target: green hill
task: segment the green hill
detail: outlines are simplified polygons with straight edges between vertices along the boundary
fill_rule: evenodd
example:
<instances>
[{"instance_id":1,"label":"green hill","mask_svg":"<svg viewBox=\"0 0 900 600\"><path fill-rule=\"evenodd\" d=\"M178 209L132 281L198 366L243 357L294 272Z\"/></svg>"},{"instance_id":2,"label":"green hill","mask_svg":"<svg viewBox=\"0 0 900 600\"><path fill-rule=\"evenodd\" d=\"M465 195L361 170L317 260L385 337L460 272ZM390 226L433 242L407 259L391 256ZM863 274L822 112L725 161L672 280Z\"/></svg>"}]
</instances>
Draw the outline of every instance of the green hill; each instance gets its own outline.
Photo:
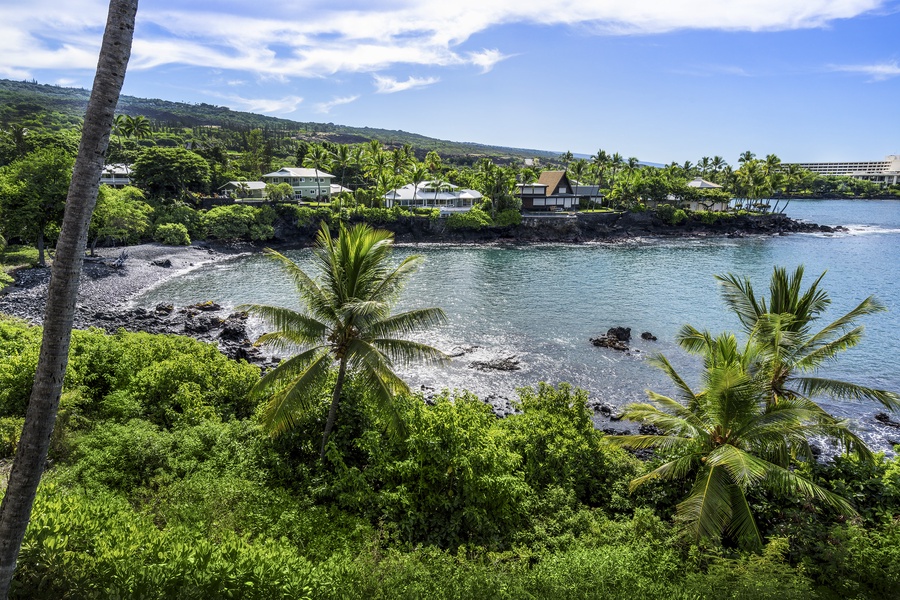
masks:
<instances>
[{"instance_id":1,"label":"green hill","mask_svg":"<svg viewBox=\"0 0 900 600\"><path fill-rule=\"evenodd\" d=\"M227 107L203 103L194 104L122 95L119 102L118 112L134 116L142 114L159 125L169 127L217 126L233 129L254 129L273 130L311 141L327 140L338 143L358 143L376 139L388 145L409 144L421 153L435 150L444 157L463 156L476 157L485 156L501 160L536 157L547 158L555 157L557 153L541 150L514 148L441 140L399 130L344 126L331 123L303 122L233 110ZM80 122L85 110L90 91L82 88L73 88L0 79L0 124L38 122L47 127L63 127Z\"/></svg>"}]
</instances>

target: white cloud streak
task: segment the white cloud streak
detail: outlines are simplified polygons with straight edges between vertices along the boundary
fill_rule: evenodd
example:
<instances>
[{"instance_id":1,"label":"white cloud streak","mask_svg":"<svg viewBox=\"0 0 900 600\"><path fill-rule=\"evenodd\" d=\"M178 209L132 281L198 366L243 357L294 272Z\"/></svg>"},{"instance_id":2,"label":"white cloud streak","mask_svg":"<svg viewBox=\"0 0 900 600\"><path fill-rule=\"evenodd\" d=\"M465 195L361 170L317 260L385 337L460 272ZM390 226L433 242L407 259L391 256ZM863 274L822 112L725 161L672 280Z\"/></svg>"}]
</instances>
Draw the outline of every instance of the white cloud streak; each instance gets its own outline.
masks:
<instances>
[{"instance_id":1,"label":"white cloud streak","mask_svg":"<svg viewBox=\"0 0 900 600\"><path fill-rule=\"evenodd\" d=\"M334 107L351 103L355 101L359 98L359 95L352 95L354 96L338 97L326 102L317 103L314 107L317 112L326 114L330 112Z\"/></svg>"},{"instance_id":2,"label":"white cloud streak","mask_svg":"<svg viewBox=\"0 0 900 600\"><path fill-rule=\"evenodd\" d=\"M900 64L896 61L888 61L888 62L866 65L830 65L832 71L844 72L868 75L871 81L884 81L895 77L900 76Z\"/></svg>"},{"instance_id":3,"label":"white cloud streak","mask_svg":"<svg viewBox=\"0 0 900 600\"><path fill-rule=\"evenodd\" d=\"M821 27L839 19L850 18L882 8L888 0L749 0L726 2L719 0L564 0L551 7L545 0L395 0L373 3L343 0L340 11L324 0L259 0L252 4L229 2L159 0L141 7L130 69L152 69L165 65L193 66L243 72L277 80L326 77L339 73L376 72L399 66L472 67L486 73L507 57L499 49L462 48L471 37L490 28L507 24L567 25L600 35L620 34L652 34L684 29L768 31ZM106 13L106 3L101 0L32 0L27 3L0 4L0 75L19 78L43 69L93 70Z\"/></svg>"},{"instance_id":4,"label":"white cloud streak","mask_svg":"<svg viewBox=\"0 0 900 600\"><path fill-rule=\"evenodd\" d=\"M405 81L399 81L393 77L377 75L373 76L376 89L376 93L389 94L428 86L437 83L440 79L435 77L419 78L411 76Z\"/></svg>"},{"instance_id":5,"label":"white cloud streak","mask_svg":"<svg viewBox=\"0 0 900 600\"><path fill-rule=\"evenodd\" d=\"M278 99L266 98L247 98L235 95L226 95L215 93L209 94L227 100L234 106L246 111L267 114L285 114L294 112L303 101L303 97L293 96L289 96Z\"/></svg>"}]
</instances>

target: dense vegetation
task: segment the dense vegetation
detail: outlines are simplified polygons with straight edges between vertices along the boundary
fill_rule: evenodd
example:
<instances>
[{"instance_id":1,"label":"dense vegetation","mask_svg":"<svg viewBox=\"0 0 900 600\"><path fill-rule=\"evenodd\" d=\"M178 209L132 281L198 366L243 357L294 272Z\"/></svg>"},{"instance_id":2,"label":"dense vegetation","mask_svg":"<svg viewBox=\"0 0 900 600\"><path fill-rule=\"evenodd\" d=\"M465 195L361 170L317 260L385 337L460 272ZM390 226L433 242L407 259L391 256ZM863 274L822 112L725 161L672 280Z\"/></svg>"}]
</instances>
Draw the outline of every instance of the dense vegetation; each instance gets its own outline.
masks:
<instances>
[{"instance_id":1,"label":"dense vegetation","mask_svg":"<svg viewBox=\"0 0 900 600\"><path fill-rule=\"evenodd\" d=\"M840 457L825 466L806 462L803 471L820 485L853 501L860 516L850 520L799 499L774 498L761 489L749 494L767 544L761 554L743 553L727 544L694 544L678 535L669 518L685 489L655 482L629 495L628 482L655 467L607 444L592 423L581 391L544 385L520 391L520 414L498 421L487 406L468 394L439 396L427 404L415 396L399 396L397 406L409 430L406 437L384 436L384 414L375 409L366 386L352 376L346 385L325 463L319 460L318 443L330 401L327 382L313 407L288 434L273 438L261 431L259 406L247 399L259 375L257 368L225 359L212 347L183 337L76 332L51 459L20 558L15 591L17 597L267 598L328 597L547 597L722 598L895 597L900 585L899 557L900 463L878 456L872 462ZM40 330L12 320L0 322L0 448L7 457L13 453L37 353Z\"/></svg>"}]
</instances>

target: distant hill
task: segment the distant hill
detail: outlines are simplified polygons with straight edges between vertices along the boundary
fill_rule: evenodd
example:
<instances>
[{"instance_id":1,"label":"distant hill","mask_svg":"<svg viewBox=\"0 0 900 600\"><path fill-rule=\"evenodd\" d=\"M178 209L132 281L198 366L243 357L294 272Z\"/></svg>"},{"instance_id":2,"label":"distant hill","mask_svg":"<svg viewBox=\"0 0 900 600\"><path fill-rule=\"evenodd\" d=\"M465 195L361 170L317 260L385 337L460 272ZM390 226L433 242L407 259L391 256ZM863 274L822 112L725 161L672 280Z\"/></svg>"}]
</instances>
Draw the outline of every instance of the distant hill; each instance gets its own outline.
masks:
<instances>
[{"instance_id":1,"label":"distant hill","mask_svg":"<svg viewBox=\"0 0 900 600\"><path fill-rule=\"evenodd\" d=\"M421 153L434 150L443 156L489 157L504 160L538 157L546 159L557 157L557 153L542 150L514 148L435 139L405 131L338 125L331 123L302 122L233 110L227 107L203 103L194 104L122 95L119 101L118 112L134 116L143 115L160 125L172 127L215 126L239 129L266 129L293 132L298 138L313 141L326 139L338 143L359 143L374 139L390 145L409 144ZM55 121L72 122L83 117L90 94L90 90L29 82L0 79L0 123L24 122L55 112Z\"/></svg>"}]
</instances>

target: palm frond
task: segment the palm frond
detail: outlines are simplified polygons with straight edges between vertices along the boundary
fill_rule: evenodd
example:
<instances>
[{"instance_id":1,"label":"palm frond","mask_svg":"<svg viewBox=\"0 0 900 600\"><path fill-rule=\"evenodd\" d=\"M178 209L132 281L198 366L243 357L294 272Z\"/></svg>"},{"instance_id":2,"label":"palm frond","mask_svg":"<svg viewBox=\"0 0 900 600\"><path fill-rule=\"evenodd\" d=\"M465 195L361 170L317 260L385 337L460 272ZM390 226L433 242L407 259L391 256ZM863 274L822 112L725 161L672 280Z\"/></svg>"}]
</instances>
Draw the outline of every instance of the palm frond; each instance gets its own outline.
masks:
<instances>
[{"instance_id":1,"label":"palm frond","mask_svg":"<svg viewBox=\"0 0 900 600\"><path fill-rule=\"evenodd\" d=\"M648 361L648 363L664 371L681 393L682 398L686 401L693 401L697 396L690 387L677 372L665 356L661 354L654 354Z\"/></svg>"},{"instance_id":2,"label":"palm frond","mask_svg":"<svg viewBox=\"0 0 900 600\"><path fill-rule=\"evenodd\" d=\"M846 517L856 516L856 512L848 500L809 481L797 474L783 467L772 465L767 474L765 484L778 493L785 494L801 494L811 499L822 501Z\"/></svg>"},{"instance_id":3,"label":"palm frond","mask_svg":"<svg viewBox=\"0 0 900 600\"><path fill-rule=\"evenodd\" d=\"M758 317L766 312L765 305L758 302L754 294L753 288L749 278L741 279L730 273L726 275L716 275L715 279L719 282L723 298L726 304L738 317L741 323L748 332L755 326Z\"/></svg>"},{"instance_id":4,"label":"palm frond","mask_svg":"<svg viewBox=\"0 0 900 600\"><path fill-rule=\"evenodd\" d=\"M380 338L371 340L372 344L388 357L394 364L407 365L417 361L427 365L442 365L449 361L449 357L441 351L429 345L409 340Z\"/></svg>"},{"instance_id":5,"label":"palm frond","mask_svg":"<svg viewBox=\"0 0 900 600\"><path fill-rule=\"evenodd\" d=\"M664 480L675 480L684 479L696 465L699 461L697 455L686 455L665 463L653 470L633 480L629 484L629 491L632 492L640 486L657 479Z\"/></svg>"},{"instance_id":6,"label":"palm frond","mask_svg":"<svg viewBox=\"0 0 900 600\"><path fill-rule=\"evenodd\" d=\"M373 337L390 337L398 335L408 335L426 329L444 324L448 318L441 308L423 308L404 312L367 324L366 335Z\"/></svg>"},{"instance_id":7,"label":"palm frond","mask_svg":"<svg viewBox=\"0 0 900 600\"><path fill-rule=\"evenodd\" d=\"M665 451L674 450L687 450L696 449L697 445L696 441L681 436L633 435L610 435L603 438L608 443L615 446L636 450L649 449L657 449Z\"/></svg>"},{"instance_id":8,"label":"palm frond","mask_svg":"<svg viewBox=\"0 0 900 600\"><path fill-rule=\"evenodd\" d=\"M286 361L273 370L254 387L254 393L260 394L265 390L271 390L281 384L285 384L271 396L262 413L262 426L272 434L276 435L293 428L298 417L309 412L314 406L315 399L314 392L322 386L327 378L331 360L327 352L321 348L316 348Z\"/></svg>"},{"instance_id":9,"label":"palm frond","mask_svg":"<svg viewBox=\"0 0 900 600\"><path fill-rule=\"evenodd\" d=\"M708 455L706 465L711 468L720 467L726 470L734 483L744 489L761 482L766 477L770 464L763 460L739 449L732 445L726 444L715 449Z\"/></svg>"},{"instance_id":10,"label":"palm frond","mask_svg":"<svg viewBox=\"0 0 900 600\"><path fill-rule=\"evenodd\" d=\"M724 469L705 466L698 475L690 495L676 507L676 520L683 524L693 540L697 542L704 540L719 540L731 520L732 513L731 498L733 485Z\"/></svg>"},{"instance_id":11,"label":"palm frond","mask_svg":"<svg viewBox=\"0 0 900 600\"><path fill-rule=\"evenodd\" d=\"M745 491L738 486L731 486L731 492L732 496L731 501L732 513L730 522L726 532L744 548L756 550L762 547L763 540L754 518L746 497Z\"/></svg>"},{"instance_id":12,"label":"palm frond","mask_svg":"<svg viewBox=\"0 0 900 600\"><path fill-rule=\"evenodd\" d=\"M900 394L884 390L880 390L846 382L824 378L804 377L792 379L792 383L806 396L813 397L820 395L825 395L840 400L869 400L874 401L893 411L900 409Z\"/></svg>"},{"instance_id":13,"label":"palm frond","mask_svg":"<svg viewBox=\"0 0 900 600\"><path fill-rule=\"evenodd\" d=\"M311 312L323 319L334 319L333 303L329 301L328 297L315 281L310 277L292 260L271 248L267 248L263 251L281 266L294 283L301 297L305 300Z\"/></svg>"},{"instance_id":14,"label":"palm frond","mask_svg":"<svg viewBox=\"0 0 900 600\"><path fill-rule=\"evenodd\" d=\"M277 335L269 334L260 338L259 344L267 343L271 341L277 343L288 342L297 346L302 346L318 342L326 336L328 331L327 325L303 313L287 308L267 305L253 304L238 305L237 310L244 311L262 319L277 331Z\"/></svg>"}]
</instances>

